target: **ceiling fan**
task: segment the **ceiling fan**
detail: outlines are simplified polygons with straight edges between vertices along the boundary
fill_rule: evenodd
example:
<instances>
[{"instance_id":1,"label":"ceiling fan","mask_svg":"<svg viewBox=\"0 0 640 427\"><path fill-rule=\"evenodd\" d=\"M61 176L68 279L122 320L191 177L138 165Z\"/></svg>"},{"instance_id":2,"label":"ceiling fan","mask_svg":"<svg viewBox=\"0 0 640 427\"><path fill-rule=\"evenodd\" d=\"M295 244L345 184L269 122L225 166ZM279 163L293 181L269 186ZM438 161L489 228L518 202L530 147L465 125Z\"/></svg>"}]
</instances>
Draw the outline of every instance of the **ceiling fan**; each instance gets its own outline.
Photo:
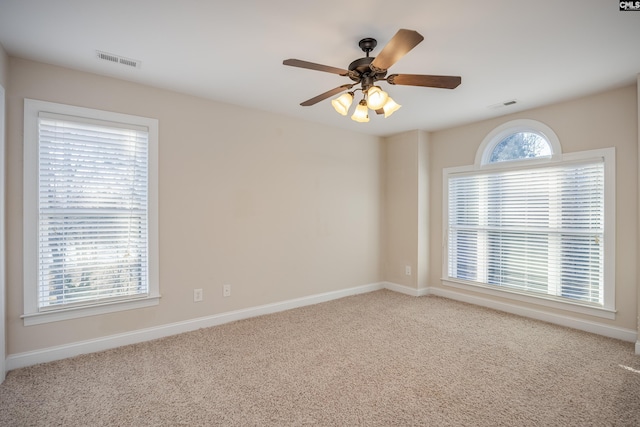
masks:
<instances>
[{"instance_id":1,"label":"ceiling fan","mask_svg":"<svg viewBox=\"0 0 640 427\"><path fill-rule=\"evenodd\" d=\"M346 116L351 105L355 91L359 90L363 92L364 97L359 103L352 117L354 121L369 122L368 109L372 109L378 114L384 114L386 118L400 107L375 82L384 81L392 85L401 85L453 89L461 84L461 77L455 76L422 75L416 74L392 74L387 76L388 69L423 40L423 36L414 30L400 29L380 52L377 57L370 57L369 53L377 46L377 41L372 38L365 38L359 41L359 47L365 52L366 56L355 60L345 69L310 62L297 59L288 59L283 61L283 65L291 66L332 73L348 77L355 83L345 84L302 102L300 106L310 106L341 92L348 91L338 98L332 100L332 104L338 113ZM360 88L350 91L357 84Z\"/></svg>"}]
</instances>

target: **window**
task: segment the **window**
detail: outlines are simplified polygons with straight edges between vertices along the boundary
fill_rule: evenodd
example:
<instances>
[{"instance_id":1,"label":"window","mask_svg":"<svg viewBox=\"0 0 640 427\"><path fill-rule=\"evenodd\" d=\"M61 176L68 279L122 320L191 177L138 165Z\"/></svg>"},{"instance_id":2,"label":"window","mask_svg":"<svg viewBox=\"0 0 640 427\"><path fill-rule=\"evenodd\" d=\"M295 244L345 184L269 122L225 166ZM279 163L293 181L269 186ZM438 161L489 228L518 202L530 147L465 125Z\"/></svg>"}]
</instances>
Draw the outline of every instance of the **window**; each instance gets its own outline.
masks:
<instances>
[{"instance_id":1,"label":"window","mask_svg":"<svg viewBox=\"0 0 640 427\"><path fill-rule=\"evenodd\" d=\"M507 136L497 143L493 149L489 158L490 163L528 159L533 158L550 157L552 153L550 145L545 137L539 133L528 131L518 131Z\"/></svg>"},{"instance_id":2,"label":"window","mask_svg":"<svg viewBox=\"0 0 640 427\"><path fill-rule=\"evenodd\" d=\"M533 159L553 159L561 154L561 148L558 138L552 129L540 122L526 119L521 119L508 122L494 129L485 138L477 152L475 164L480 166L504 162L517 161Z\"/></svg>"},{"instance_id":3,"label":"window","mask_svg":"<svg viewBox=\"0 0 640 427\"><path fill-rule=\"evenodd\" d=\"M32 324L158 304L157 250L157 120L25 99L25 199L24 245L25 249L25 324Z\"/></svg>"},{"instance_id":4,"label":"window","mask_svg":"<svg viewBox=\"0 0 640 427\"><path fill-rule=\"evenodd\" d=\"M524 128L519 121L499 128L484 141L476 158L482 164L445 170L445 224L447 248L445 252L444 281L530 301L538 301L568 309L611 318L614 308L614 189L614 149L607 149L562 155L552 130L529 120Z\"/></svg>"}]
</instances>

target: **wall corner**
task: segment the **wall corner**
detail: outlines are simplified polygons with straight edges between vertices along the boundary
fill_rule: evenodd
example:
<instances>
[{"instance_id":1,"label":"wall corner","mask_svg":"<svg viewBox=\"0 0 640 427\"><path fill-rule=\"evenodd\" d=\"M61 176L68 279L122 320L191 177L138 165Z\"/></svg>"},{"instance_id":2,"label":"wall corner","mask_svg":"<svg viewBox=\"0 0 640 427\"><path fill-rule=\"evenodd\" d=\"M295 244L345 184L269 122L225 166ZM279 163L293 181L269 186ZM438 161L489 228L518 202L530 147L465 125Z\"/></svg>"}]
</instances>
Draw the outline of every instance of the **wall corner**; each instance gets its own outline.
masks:
<instances>
[{"instance_id":1,"label":"wall corner","mask_svg":"<svg viewBox=\"0 0 640 427\"><path fill-rule=\"evenodd\" d=\"M428 288L429 266L429 240L430 236L429 227L430 222L429 209L430 204L429 179L430 170L429 166L430 162L429 155L429 133L421 130L418 134L417 164L418 172L418 180L417 187L418 193L416 196L418 201L417 224L418 237L417 246L417 259L416 263L417 285L418 289Z\"/></svg>"},{"instance_id":2,"label":"wall corner","mask_svg":"<svg viewBox=\"0 0 640 427\"><path fill-rule=\"evenodd\" d=\"M636 270L636 311L638 340L635 347L635 353L640 355L640 215L639 213L636 219L638 225L636 239L636 251L637 255ZM637 165L640 165L640 72L637 76L636 91L637 89L637 96L636 100L637 104L637 134L638 142L637 140L638 152ZM638 184L638 212L640 212L640 175L639 173Z\"/></svg>"}]
</instances>

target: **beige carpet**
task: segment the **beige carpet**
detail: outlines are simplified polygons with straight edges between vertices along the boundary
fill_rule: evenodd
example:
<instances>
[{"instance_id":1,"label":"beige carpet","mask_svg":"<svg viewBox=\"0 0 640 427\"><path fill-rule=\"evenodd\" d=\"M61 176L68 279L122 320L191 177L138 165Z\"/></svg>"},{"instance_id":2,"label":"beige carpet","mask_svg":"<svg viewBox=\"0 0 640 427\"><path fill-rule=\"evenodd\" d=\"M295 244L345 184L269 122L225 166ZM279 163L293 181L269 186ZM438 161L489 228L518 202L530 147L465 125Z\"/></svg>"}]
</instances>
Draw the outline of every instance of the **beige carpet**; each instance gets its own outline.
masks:
<instances>
[{"instance_id":1,"label":"beige carpet","mask_svg":"<svg viewBox=\"0 0 640 427\"><path fill-rule=\"evenodd\" d=\"M384 290L325 303L99 353L12 371L0 389L0 425L5 426L149 426L278 426L301 425L338 426L395 426L400 425L455 426L640 426L640 357L635 355L631 344L436 297L411 297Z\"/></svg>"}]
</instances>

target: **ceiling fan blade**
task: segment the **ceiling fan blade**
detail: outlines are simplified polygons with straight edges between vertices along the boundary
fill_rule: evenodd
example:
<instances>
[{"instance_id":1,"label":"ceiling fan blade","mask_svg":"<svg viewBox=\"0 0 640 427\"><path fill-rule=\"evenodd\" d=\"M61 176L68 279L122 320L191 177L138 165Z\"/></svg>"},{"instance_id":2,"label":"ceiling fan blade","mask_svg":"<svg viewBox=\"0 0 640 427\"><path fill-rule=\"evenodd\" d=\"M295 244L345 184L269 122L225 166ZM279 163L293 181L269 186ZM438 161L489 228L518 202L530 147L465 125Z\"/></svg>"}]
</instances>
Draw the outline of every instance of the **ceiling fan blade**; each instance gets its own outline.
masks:
<instances>
[{"instance_id":1,"label":"ceiling fan blade","mask_svg":"<svg viewBox=\"0 0 640 427\"><path fill-rule=\"evenodd\" d=\"M314 70L337 74L345 76L348 75L348 70L343 69L310 62L296 59L288 59L283 61L283 65L293 66L296 67Z\"/></svg>"},{"instance_id":2,"label":"ceiling fan blade","mask_svg":"<svg viewBox=\"0 0 640 427\"><path fill-rule=\"evenodd\" d=\"M387 70L407 53L420 43L425 38L420 34L413 30L400 29L375 58L369 66L374 70Z\"/></svg>"},{"instance_id":3,"label":"ceiling fan blade","mask_svg":"<svg viewBox=\"0 0 640 427\"><path fill-rule=\"evenodd\" d=\"M330 90L315 97L301 103L300 106L310 106L315 104L323 100L353 87L356 84L346 84Z\"/></svg>"},{"instance_id":4,"label":"ceiling fan blade","mask_svg":"<svg viewBox=\"0 0 640 427\"><path fill-rule=\"evenodd\" d=\"M405 74L392 74L386 78L388 83L395 85L401 85L418 86L440 88L453 89L461 84L461 76L447 76L427 75Z\"/></svg>"}]
</instances>

